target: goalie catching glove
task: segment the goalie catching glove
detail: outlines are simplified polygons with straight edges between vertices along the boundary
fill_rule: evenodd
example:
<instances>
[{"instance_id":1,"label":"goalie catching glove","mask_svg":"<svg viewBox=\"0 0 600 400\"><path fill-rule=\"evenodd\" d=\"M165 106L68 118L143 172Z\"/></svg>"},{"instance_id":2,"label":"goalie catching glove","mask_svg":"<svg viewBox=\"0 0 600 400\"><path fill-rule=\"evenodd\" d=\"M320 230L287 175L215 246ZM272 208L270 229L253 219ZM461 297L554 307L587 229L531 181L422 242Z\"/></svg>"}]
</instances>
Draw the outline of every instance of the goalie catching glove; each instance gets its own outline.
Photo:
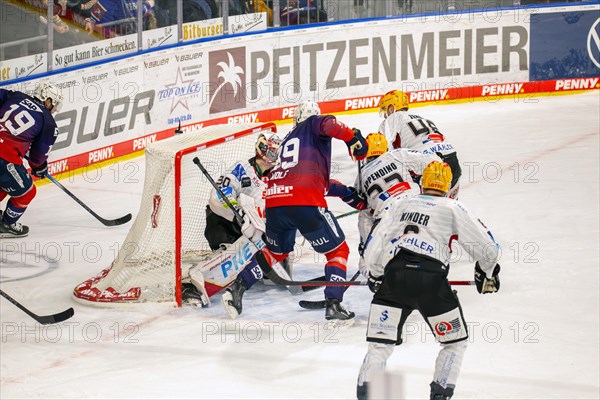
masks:
<instances>
[{"instance_id":1,"label":"goalie catching glove","mask_svg":"<svg viewBox=\"0 0 600 400\"><path fill-rule=\"evenodd\" d=\"M243 193L241 193L238 198L239 205L243 212L242 216L243 218L243 223L241 227L241 231L248 239L254 243L258 242L261 238L266 229L264 221L259 215L253 198Z\"/></svg>"},{"instance_id":2,"label":"goalie catching glove","mask_svg":"<svg viewBox=\"0 0 600 400\"><path fill-rule=\"evenodd\" d=\"M360 130L356 128L351 128L354 133L354 137L347 142L346 143L349 150L350 155L356 160L361 160L365 158L368 150L368 146L363 136L362 135Z\"/></svg>"},{"instance_id":3,"label":"goalie catching glove","mask_svg":"<svg viewBox=\"0 0 600 400\"><path fill-rule=\"evenodd\" d=\"M475 282L478 292L483 294L490 293L494 293L498 291L500 287L499 273L500 271L500 265L496 264L493 271L491 278L488 278L486 274L479 265L479 262L476 262L475 269L474 278Z\"/></svg>"}]
</instances>

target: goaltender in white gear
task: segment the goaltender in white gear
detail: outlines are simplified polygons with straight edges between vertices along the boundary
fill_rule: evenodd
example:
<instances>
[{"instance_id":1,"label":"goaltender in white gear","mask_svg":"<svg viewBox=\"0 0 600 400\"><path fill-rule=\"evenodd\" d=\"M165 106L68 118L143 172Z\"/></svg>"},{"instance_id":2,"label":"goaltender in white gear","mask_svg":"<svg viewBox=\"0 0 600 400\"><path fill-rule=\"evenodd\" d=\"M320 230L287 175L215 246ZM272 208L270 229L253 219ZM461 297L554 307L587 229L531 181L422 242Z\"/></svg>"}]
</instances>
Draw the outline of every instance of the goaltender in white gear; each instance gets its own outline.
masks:
<instances>
[{"instance_id":1,"label":"goaltender in white gear","mask_svg":"<svg viewBox=\"0 0 600 400\"><path fill-rule=\"evenodd\" d=\"M442 346L436 361L430 395L431 399L448 399L452 397L467 344L468 330L458 298L449 285L447 278L452 245L457 242L475 262L475 282L480 293L493 293L499 289L499 246L485 226L468 212L460 202L443 196L449 190L452 175L450 168L446 163L435 161L428 165L423 172L422 181L423 194L399 200L391 204L385 215L374 228L366 244L364 258L369 270L369 287L375 293L372 301L367 331L368 351L360 371L357 389L358 399L366 398L369 390L368 385L376 375L382 372L395 346L402 343L401 334L403 325L412 311L418 310L429 326L436 339Z\"/></svg>"},{"instance_id":2,"label":"goaltender in white gear","mask_svg":"<svg viewBox=\"0 0 600 400\"><path fill-rule=\"evenodd\" d=\"M205 306L210 304L209 297L226 287L226 290L221 299L226 311L231 318L237 317L242 312L241 299L245 290L253 285L257 280L262 278L262 273L253 256L258 249L264 247L261 237L265 229L264 218L264 194L267 176L276 161L281 140L276 134L267 135L259 134L255 146L255 157L234 163L217 181L220 192L213 188L206 211L206 223L205 236L213 252L208 260L202 260L189 270L189 282L184 280L183 299L199 300ZM283 276L289 278L288 271L278 265L273 267ZM236 212L242 216L243 222L240 226L230 205L234 207ZM287 269L292 267L286 262Z\"/></svg>"}]
</instances>

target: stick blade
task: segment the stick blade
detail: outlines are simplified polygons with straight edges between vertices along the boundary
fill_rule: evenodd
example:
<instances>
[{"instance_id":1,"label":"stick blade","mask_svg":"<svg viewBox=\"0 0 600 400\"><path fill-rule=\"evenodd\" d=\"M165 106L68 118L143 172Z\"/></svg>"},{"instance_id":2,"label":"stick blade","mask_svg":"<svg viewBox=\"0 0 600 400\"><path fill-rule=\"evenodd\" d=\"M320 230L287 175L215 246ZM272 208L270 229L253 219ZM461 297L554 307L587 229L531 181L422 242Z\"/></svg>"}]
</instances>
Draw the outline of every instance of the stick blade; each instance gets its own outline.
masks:
<instances>
[{"instance_id":1,"label":"stick blade","mask_svg":"<svg viewBox=\"0 0 600 400\"><path fill-rule=\"evenodd\" d=\"M37 322L43 325L53 324L62 322L70 318L74 315L74 309L70 308L66 310L59 313L45 316L39 316L36 318Z\"/></svg>"},{"instance_id":2,"label":"stick blade","mask_svg":"<svg viewBox=\"0 0 600 400\"><path fill-rule=\"evenodd\" d=\"M300 302L299 300L299 306L305 309L309 310L313 310L322 309L326 308L326 300L314 301L301 300Z\"/></svg>"},{"instance_id":3,"label":"stick blade","mask_svg":"<svg viewBox=\"0 0 600 400\"><path fill-rule=\"evenodd\" d=\"M132 219L132 214L130 213L122 217L112 220L100 219L101 222L106 226L116 226L124 224L128 222Z\"/></svg>"}]
</instances>

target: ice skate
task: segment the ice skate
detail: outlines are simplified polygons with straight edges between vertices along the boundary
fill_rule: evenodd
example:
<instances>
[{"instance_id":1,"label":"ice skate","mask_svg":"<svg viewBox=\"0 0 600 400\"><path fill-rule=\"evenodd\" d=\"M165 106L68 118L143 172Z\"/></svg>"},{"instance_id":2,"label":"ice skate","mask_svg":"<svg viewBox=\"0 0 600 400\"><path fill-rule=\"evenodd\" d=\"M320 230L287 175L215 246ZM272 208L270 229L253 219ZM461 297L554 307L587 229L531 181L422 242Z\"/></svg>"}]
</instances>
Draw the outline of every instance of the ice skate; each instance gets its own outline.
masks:
<instances>
[{"instance_id":1,"label":"ice skate","mask_svg":"<svg viewBox=\"0 0 600 400\"><path fill-rule=\"evenodd\" d=\"M365 382L361 385L357 385L357 399L360 400L368 400L368 384L369 383Z\"/></svg>"},{"instance_id":2,"label":"ice skate","mask_svg":"<svg viewBox=\"0 0 600 400\"><path fill-rule=\"evenodd\" d=\"M238 278L226 289L221 298L225 310L231 319L236 319L242 312L242 301L243 295L246 290L246 284L242 280Z\"/></svg>"},{"instance_id":3,"label":"ice skate","mask_svg":"<svg viewBox=\"0 0 600 400\"><path fill-rule=\"evenodd\" d=\"M26 237L29 232L28 226L23 225L19 223L15 223L10 225L4 223L0 221L0 238L7 238Z\"/></svg>"},{"instance_id":4,"label":"ice skate","mask_svg":"<svg viewBox=\"0 0 600 400\"><path fill-rule=\"evenodd\" d=\"M444 388L436 382L431 382L430 385L431 390L430 393L430 400L450 400L453 395L454 389L453 385L448 385L450 387Z\"/></svg>"},{"instance_id":5,"label":"ice skate","mask_svg":"<svg viewBox=\"0 0 600 400\"><path fill-rule=\"evenodd\" d=\"M354 323L354 319L355 313L349 311L345 309L345 307L341 305L340 301L336 299L326 299L326 305L325 318L331 323L338 327L346 326L350 326Z\"/></svg>"}]
</instances>

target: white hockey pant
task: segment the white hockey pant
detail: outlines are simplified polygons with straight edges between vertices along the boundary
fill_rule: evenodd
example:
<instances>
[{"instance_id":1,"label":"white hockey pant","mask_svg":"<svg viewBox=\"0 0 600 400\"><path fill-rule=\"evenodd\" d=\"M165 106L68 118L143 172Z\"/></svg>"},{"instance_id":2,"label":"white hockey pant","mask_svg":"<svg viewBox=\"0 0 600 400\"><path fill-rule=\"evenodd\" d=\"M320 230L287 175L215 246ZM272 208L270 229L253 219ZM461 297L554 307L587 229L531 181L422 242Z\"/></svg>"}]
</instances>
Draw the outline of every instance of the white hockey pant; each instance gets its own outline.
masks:
<instances>
[{"instance_id":1,"label":"white hockey pant","mask_svg":"<svg viewBox=\"0 0 600 400\"><path fill-rule=\"evenodd\" d=\"M362 386L364 382L370 382L378 375L382 374L385 369L387 361L393 352L395 346L394 344L374 343L369 343L368 350L360 370L358 380L358 385Z\"/></svg>"},{"instance_id":2,"label":"white hockey pant","mask_svg":"<svg viewBox=\"0 0 600 400\"><path fill-rule=\"evenodd\" d=\"M444 388L454 388L456 384L460 370L463 358L468 342L467 340L461 340L456 342L447 344L442 343L441 346L442 347L437 356L433 381L437 383Z\"/></svg>"}]
</instances>

